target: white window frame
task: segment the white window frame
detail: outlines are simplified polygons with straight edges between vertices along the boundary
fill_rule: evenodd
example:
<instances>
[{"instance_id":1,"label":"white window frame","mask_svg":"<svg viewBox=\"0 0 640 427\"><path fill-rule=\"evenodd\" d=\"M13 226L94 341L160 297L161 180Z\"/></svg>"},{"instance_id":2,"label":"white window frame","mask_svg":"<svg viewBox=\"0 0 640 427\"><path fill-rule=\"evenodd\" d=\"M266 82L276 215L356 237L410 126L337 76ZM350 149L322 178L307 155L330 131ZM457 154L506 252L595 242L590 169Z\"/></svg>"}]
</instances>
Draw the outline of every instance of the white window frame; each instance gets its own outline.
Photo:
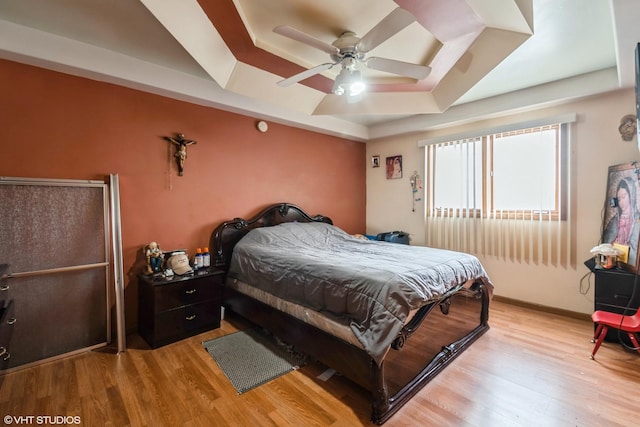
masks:
<instances>
[{"instance_id":1,"label":"white window frame","mask_svg":"<svg viewBox=\"0 0 640 427\"><path fill-rule=\"evenodd\" d=\"M568 146L568 125L576 120L576 114L570 114L565 116L555 117L526 122L475 132L446 136L419 141L418 145L424 147L441 144L445 145L476 140L481 140L482 160L482 178L480 200L465 206L438 207L434 205L434 193L435 183L429 181L426 190L427 202L425 207L427 217L489 217L499 219L519 219L528 220L541 218L559 220L565 219L567 210L567 175L569 167ZM555 178L555 207L550 210L529 209L517 210L500 210L494 208L492 198L492 187L491 166L493 142L498 135L500 137L538 130L556 129ZM433 151L428 149L425 158L425 175L429 179L433 179L437 160L433 157Z\"/></svg>"}]
</instances>

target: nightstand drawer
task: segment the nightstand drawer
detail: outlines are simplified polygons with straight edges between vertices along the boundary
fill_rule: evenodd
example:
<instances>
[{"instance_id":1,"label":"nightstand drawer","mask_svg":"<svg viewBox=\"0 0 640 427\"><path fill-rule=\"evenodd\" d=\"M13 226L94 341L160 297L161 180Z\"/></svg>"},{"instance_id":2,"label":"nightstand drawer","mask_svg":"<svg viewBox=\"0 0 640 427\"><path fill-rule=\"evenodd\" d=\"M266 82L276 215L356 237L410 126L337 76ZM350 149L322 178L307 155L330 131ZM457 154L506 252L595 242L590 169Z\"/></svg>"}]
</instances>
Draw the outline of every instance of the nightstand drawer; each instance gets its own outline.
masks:
<instances>
[{"instance_id":1,"label":"nightstand drawer","mask_svg":"<svg viewBox=\"0 0 640 427\"><path fill-rule=\"evenodd\" d=\"M631 315L635 313L640 303L640 289L633 290L636 286L640 286L639 278L634 274L624 270L615 269L607 270L594 268L595 280L594 302L595 310L600 310L613 313ZM606 338L607 341L612 341L616 342L621 338L627 345L631 344L624 333L620 338L617 329L610 328Z\"/></svg>"},{"instance_id":2,"label":"nightstand drawer","mask_svg":"<svg viewBox=\"0 0 640 427\"><path fill-rule=\"evenodd\" d=\"M224 279L224 272L220 270L197 271L194 275L184 276L178 276L168 279L157 277L139 276L138 330L141 336L154 348L215 328L220 327L221 315L222 292Z\"/></svg>"},{"instance_id":3,"label":"nightstand drawer","mask_svg":"<svg viewBox=\"0 0 640 427\"><path fill-rule=\"evenodd\" d=\"M596 275L595 300L595 306L596 310L603 310L618 313L622 313L626 307L630 307L626 314L633 314L638 306L640 299L640 292L636 292L633 303L629 304L634 292L634 288L635 276L627 273L597 271Z\"/></svg>"},{"instance_id":4,"label":"nightstand drawer","mask_svg":"<svg viewBox=\"0 0 640 427\"><path fill-rule=\"evenodd\" d=\"M222 286L212 281L210 277L196 278L192 280L173 283L160 286L156 289L154 298L155 298L154 304L155 312L158 313L192 304L209 300L220 300L222 296L221 292Z\"/></svg>"},{"instance_id":5,"label":"nightstand drawer","mask_svg":"<svg viewBox=\"0 0 640 427\"><path fill-rule=\"evenodd\" d=\"M220 313L219 304L211 302L205 302L165 312L157 316L155 322L155 335L153 339L155 347L171 341L176 337L184 337L208 330L220 327Z\"/></svg>"}]
</instances>

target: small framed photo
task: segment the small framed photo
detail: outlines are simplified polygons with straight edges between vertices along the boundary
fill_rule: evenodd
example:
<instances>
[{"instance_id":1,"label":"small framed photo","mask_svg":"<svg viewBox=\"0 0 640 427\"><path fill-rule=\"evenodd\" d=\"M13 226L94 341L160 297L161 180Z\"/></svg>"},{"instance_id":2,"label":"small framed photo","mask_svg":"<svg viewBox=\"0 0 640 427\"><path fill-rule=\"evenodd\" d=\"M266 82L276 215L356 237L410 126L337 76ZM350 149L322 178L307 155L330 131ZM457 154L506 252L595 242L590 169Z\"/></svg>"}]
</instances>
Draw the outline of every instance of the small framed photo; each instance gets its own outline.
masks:
<instances>
[{"instance_id":1,"label":"small framed photo","mask_svg":"<svg viewBox=\"0 0 640 427\"><path fill-rule=\"evenodd\" d=\"M395 155L397 156L386 157L386 179L393 179L402 178L402 155Z\"/></svg>"},{"instance_id":2,"label":"small framed photo","mask_svg":"<svg viewBox=\"0 0 640 427\"><path fill-rule=\"evenodd\" d=\"M374 168L380 167L380 157L379 155L375 155L371 157L371 166Z\"/></svg>"}]
</instances>

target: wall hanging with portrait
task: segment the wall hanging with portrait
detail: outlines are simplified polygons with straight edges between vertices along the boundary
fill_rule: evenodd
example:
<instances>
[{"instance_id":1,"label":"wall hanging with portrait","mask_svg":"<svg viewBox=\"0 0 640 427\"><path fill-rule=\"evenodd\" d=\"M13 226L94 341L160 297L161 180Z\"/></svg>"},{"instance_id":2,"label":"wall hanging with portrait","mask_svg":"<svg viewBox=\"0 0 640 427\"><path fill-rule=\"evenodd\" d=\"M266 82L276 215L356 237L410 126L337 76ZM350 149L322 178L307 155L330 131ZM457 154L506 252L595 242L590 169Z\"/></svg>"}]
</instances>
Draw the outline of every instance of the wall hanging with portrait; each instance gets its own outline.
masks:
<instances>
[{"instance_id":1,"label":"wall hanging with portrait","mask_svg":"<svg viewBox=\"0 0 640 427\"><path fill-rule=\"evenodd\" d=\"M634 271L638 271L639 266L638 247L640 235L640 206L637 192L640 188L640 164L633 162L609 167L608 172L607 190L602 229L602 243L609 243L628 248L627 264Z\"/></svg>"},{"instance_id":2,"label":"wall hanging with portrait","mask_svg":"<svg viewBox=\"0 0 640 427\"><path fill-rule=\"evenodd\" d=\"M386 178L391 179L402 178L402 155L395 155L397 156L386 157Z\"/></svg>"}]
</instances>

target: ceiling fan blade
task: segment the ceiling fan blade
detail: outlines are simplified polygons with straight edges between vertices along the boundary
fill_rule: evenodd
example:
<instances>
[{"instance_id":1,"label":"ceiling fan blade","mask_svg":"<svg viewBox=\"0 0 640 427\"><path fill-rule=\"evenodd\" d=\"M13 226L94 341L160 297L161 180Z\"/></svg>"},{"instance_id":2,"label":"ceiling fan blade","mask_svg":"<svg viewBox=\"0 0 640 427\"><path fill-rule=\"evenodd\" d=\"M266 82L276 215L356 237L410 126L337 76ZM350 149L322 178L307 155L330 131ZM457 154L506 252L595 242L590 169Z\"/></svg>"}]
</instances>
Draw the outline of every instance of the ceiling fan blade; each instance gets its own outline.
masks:
<instances>
[{"instance_id":1,"label":"ceiling fan blade","mask_svg":"<svg viewBox=\"0 0 640 427\"><path fill-rule=\"evenodd\" d=\"M365 63L368 68L376 70L421 80L427 77L431 71L431 67L406 62L390 59L373 57L368 59Z\"/></svg>"},{"instance_id":2,"label":"ceiling fan blade","mask_svg":"<svg viewBox=\"0 0 640 427\"><path fill-rule=\"evenodd\" d=\"M325 63L304 71L288 78L278 82L277 85L282 87L286 87L299 82L322 72L332 67L337 64L331 63Z\"/></svg>"},{"instance_id":3,"label":"ceiling fan blade","mask_svg":"<svg viewBox=\"0 0 640 427\"><path fill-rule=\"evenodd\" d=\"M412 23L416 21L415 15L406 10L398 7L383 19L358 41L356 48L359 52L368 52L376 47Z\"/></svg>"},{"instance_id":4,"label":"ceiling fan blade","mask_svg":"<svg viewBox=\"0 0 640 427\"><path fill-rule=\"evenodd\" d=\"M282 25L283 26L278 26L273 29L274 32L281 35L308 45L325 52L329 54L336 54L339 50L335 47L326 43L290 26Z\"/></svg>"}]
</instances>

